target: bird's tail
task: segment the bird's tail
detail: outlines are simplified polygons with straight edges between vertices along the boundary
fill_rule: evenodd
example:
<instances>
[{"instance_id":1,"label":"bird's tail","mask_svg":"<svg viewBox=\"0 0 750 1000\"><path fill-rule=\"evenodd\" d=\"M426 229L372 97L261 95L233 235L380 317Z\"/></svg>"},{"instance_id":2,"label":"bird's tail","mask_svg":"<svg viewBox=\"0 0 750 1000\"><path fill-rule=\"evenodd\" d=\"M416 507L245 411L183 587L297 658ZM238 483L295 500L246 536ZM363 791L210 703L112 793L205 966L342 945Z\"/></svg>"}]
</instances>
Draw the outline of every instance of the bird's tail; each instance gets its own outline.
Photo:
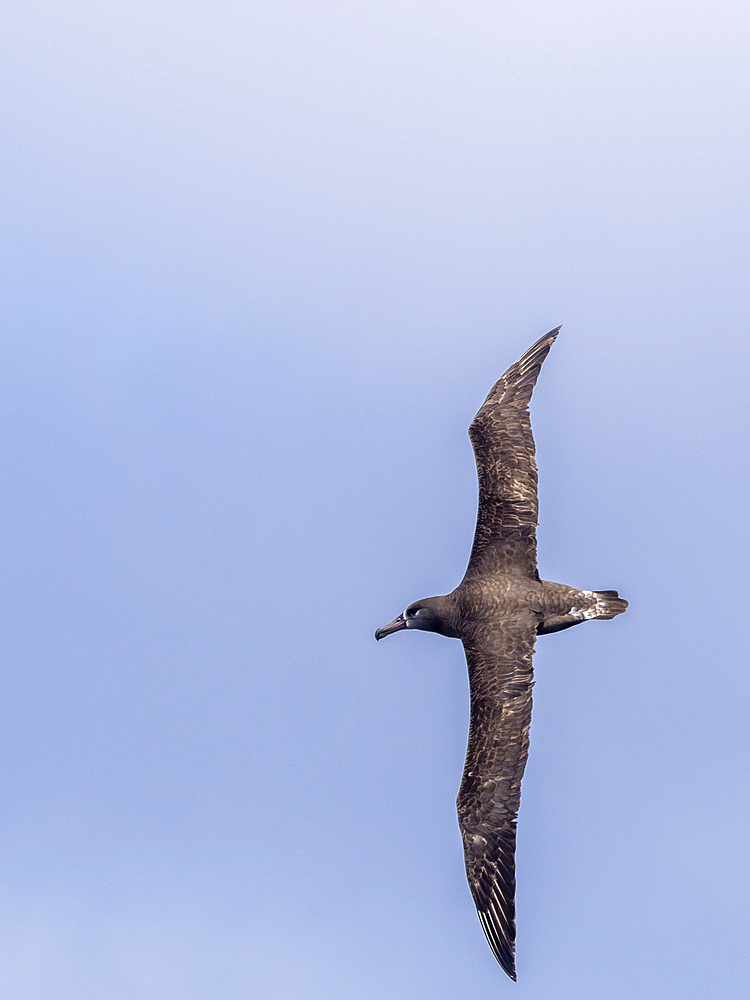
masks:
<instances>
[{"instance_id":1,"label":"bird's tail","mask_svg":"<svg viewBox=\"0 0 750 1000\"><path fill-rule=\"evenodd\" d=\"M619 597L617 591L608 590L592 592L591 595L594 601L586 613L586 618L606 619L610 619L623 612L627 609L628 605L627 601Z\"/></svg>"}]
</instances>

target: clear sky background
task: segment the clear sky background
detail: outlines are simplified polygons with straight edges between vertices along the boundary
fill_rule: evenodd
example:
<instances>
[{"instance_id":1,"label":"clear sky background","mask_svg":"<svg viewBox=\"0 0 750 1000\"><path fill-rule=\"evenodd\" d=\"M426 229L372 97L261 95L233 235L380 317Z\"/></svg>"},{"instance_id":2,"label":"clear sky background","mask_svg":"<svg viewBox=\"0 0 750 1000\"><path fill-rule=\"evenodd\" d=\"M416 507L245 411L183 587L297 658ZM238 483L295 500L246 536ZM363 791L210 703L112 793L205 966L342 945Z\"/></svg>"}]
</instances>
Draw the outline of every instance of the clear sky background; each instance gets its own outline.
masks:
<instances>
[{"instance_id":1,"label":"clear sky background","mask_svg":"<svg viewBox=\"0 0 750 1000\"><path fill-rule=\"evenodd\" d=\"M335 998L582 1000L745 998L750 975L747 612L750 15L744 2L647 2L205 2L28 2L11 5L3 30L2 295L3 666L0 683L0 993L15 1000L329 1000ZM616 588L632 602L627 615L539 639L531 752L518 826L518 986L506 979L486 945L465 880L454 804L465 753L469 697L461 645L432 634L397 635L376 646L372 632L414 599L449 590L461 580L473 532L477 483L466 428L492 383L533 340L561 322L564 328L542 371L532 407L541 479L541 575L585 588Z\"/></svg>"}]
</instances>

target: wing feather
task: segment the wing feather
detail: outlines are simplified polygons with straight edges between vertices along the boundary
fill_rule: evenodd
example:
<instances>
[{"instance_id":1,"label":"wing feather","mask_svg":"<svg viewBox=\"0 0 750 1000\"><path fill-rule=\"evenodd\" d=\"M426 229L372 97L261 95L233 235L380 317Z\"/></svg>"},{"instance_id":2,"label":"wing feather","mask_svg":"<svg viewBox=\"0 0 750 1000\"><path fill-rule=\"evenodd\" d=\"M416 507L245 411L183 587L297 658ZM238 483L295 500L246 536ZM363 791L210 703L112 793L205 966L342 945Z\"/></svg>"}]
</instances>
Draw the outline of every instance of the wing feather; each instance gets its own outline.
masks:
<instances>
[{"instance_id":1,"label":"wing feather","mask_svg":"<svg viewBox=\"0 0 750 1000\"><path fill-rule=\"evenodd\" d=\"M468 429L475 455L479 484L479 495L477 524L466 576L506 572L520 572L537 579L536 560L536 529L538 517L537 472L528 405L542 364L559 332L559 327L539 339L505 373L493 387Z\"/></svg>"},{"instance_id":2,"label":"wing feather","mask_svg":"<svg viewBox=\"0 0 750 1000\"><path fill-rule=\"evenodd\" d=\"M467 877L482 926L495 957L511 978L515 979L515 863L516 819L520 801L521 782L528 754L533 678L532 660L536 633L536 619L532 613L519 611L509 619L477 629L470 640L464 639L471 689L471 716L466 763L457 802L459 822L463 839Z\"/></svg>"}]
</instances>

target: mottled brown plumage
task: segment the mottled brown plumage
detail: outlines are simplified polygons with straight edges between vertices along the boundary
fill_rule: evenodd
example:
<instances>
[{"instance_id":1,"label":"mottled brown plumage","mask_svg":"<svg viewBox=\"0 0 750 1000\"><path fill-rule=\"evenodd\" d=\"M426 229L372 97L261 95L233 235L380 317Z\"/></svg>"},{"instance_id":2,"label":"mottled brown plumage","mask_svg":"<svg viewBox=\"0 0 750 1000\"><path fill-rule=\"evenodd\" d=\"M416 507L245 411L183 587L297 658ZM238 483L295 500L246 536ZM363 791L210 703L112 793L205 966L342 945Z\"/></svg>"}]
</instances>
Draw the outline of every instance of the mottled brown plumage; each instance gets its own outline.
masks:
<instances>
[{"instance_id":1,"label":"mottled brown plumage","mask_svg":"<svg viewBox=\"0 0 750 1000\"><path fill-rule=\"evenodd\" d=\"M473 420L469 430L478 468L479 498L476 531L467 569L461 584L449 595L419 600L388 625L377 630L376 639L406 628L427 630L462 639L470 678L471 708L467 756L457 803L468 880L483 929L495 956L507 974L515 980L515 840L521 781L527 759L533 683L532 660L536 636L568 628L589 618L612 618L628 607L615 591L584 591L539 579L536 560L537 474L528 405L542 364L560 328L539 339L497 382Z\"/></svg>"}]
</instances>

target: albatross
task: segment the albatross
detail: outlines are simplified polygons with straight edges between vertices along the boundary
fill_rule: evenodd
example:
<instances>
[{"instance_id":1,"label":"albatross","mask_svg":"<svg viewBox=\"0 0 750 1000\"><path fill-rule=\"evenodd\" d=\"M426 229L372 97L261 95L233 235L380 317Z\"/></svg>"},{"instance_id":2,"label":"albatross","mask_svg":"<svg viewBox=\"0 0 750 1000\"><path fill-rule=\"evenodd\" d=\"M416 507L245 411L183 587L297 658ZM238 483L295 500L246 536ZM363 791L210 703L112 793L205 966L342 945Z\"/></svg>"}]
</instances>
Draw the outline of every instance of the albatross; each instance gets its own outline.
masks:
<instances>
[{"instance_id":1,"label":"albatross","mask_svg":"<svg viewBox=\"0 0 750 1000\"><path fill-rule=\"evenodd\" d=\"M476 529L465 577L452 593L416 601L393 621L375 631L376 640L403 630L423 630L461 639L466 656L470 687L470 719L467 754L457 804L468 882L488 944L504 971L515 981L515 846L521 782L528 754L533 678L532 659L537 636L559 631L592 619L612 619L629 606L614 590L583 590L540 579L537 569L536 527L538 523L537 472L529 412L530 398L543 363L558 334L559 327L537 340L497 381L468 428L478 471L479 493Z\"/></svg>"}]
</instances>

